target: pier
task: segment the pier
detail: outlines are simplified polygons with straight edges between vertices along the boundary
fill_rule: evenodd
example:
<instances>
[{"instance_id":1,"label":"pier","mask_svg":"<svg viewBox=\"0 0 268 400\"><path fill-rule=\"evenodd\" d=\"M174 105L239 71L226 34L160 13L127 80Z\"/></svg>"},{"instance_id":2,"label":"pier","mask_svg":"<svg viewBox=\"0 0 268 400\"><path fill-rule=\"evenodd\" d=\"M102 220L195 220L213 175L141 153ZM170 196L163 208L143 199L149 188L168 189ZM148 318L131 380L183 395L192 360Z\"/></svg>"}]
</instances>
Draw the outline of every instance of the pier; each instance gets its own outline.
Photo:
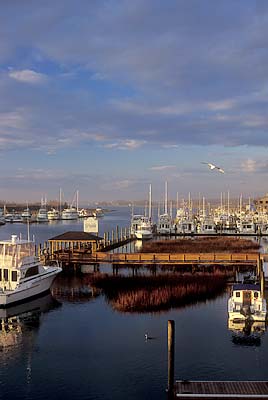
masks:
<instances>
[{"instance_id":1,"label":"pier","mask_svg":"<svg viewBox=\"0 0 268 400\"><path fill-rule=\"evenodd\" d=\"M222 399L229 400L264 399L268 399L268 381L206 381L174 380L175 371L174 373L175 351L175 323L172 319L168 321L167 338L168 362L168 367L167 392L169 400L176 399L186 400L207 399L217 400Z\"/></svg>"},{"instance_id":2,"label":"pier","mask_svg":"<svg viewBox=\"0 0 268 400\"><path fill-rule=\"evenodd\" d=\"M38 247L38 254L44 263L48 263L56 261L60 262L63 267L75 266L75 269L83 265L89 265L110 264L117 268L120 266L133 266L136 268L146 266L157 267L155 266L167 267L171 266L180 269L194 272L201 268L203 271L208 270L217 270L217 269L233 271L237 268L246 269L249 267L255 267L258 272L262 263L268 259L268 254L262 254L258 252L208 252L200 252L196 253L192 252L128 252L119 248L124 246L134 240L126 229L117 230L110 235L106 233L103 238L83 231L69 231L50 239L41 246Z\"/></svg>"}]
</instances>

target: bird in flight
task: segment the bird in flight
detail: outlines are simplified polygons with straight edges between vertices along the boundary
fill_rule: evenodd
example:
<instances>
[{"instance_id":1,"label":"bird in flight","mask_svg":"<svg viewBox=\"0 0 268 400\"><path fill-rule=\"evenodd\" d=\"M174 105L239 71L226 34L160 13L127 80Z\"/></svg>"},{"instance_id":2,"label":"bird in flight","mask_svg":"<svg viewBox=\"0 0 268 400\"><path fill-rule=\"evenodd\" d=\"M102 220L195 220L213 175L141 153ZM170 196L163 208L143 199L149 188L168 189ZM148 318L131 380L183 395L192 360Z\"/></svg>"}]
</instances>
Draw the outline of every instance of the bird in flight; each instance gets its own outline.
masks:
<instances>
[{"instance_id":1,"label":"bird in flight","mask_svg":"<svg viewBox=\"0 0 268 400\"><path fill-rule=\"evenodd\" d=\"M211 163L203 162L201 163L204 164L209 165L207 166L211 169L209 170L213 170L217 169L219 172L224 173L226 172L221 168Z\"/></svg>"}]
</instances>

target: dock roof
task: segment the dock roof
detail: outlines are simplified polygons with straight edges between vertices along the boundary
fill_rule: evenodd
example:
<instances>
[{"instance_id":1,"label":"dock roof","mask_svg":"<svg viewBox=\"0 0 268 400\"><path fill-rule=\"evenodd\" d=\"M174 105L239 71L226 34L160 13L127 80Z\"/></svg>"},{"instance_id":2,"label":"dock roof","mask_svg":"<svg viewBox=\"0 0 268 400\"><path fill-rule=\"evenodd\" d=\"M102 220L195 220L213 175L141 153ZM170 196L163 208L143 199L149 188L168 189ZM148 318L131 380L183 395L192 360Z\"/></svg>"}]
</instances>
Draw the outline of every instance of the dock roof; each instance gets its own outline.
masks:
<instances>
[{"instance_id":1,"label":"dock roof","mask_svg":"<svg viewBox=\"0 0 268 400\"><path fill-rule=\"evenodd\" d=\"M95 242L104 239L100 237L93 234L82 231L69 231L49 239L49 241L74 242Z\"/></svg>"}]
</instances>

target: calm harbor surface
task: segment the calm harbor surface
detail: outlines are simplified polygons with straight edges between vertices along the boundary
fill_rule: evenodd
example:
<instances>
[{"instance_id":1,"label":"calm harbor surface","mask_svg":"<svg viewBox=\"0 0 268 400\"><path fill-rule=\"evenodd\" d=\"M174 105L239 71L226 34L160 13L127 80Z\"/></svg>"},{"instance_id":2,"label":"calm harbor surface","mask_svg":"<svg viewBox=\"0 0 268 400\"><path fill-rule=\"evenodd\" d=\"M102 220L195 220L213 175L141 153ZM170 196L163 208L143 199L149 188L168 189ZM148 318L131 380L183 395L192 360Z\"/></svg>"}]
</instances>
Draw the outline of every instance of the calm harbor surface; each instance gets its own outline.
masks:
<instances>
[{"instance_id":1,"label":"calm harbor surface","mask_svg":"<svg viewBox=\"0 0 268 400\"><path fill-rule=\"evenodd\" d=\"M167 373L167 321L172 318L176 324L175 349L175 377L179 379L212 380L268 380L268 333L264 331L259 337L246 337L235 333L228 329L227 303L229 296L229 288L215 299L161 313L121 313L112 309L103 295L91 296L87 294L88 287L86 275L73 277L58 277L54 285L54 299L49 295L9 310L10 315L18 316L12 327L0 330L0 399L116 399L166 399ZM69 230L83 230L83 221L67 223L62 221L48 224L31 224L31 231L38 243ZM124 227L128 226L130 221L130 208L119 208L100 219L100 236L106 231L111 231L117 225ZM12 234L27 236L27 226L20 224L7 224L0 228L0 239L7 239ZM85 296L77 295L75 289L81 289ZM145 332L153 338L145 341Z\"/></svg>"}]
</instances>

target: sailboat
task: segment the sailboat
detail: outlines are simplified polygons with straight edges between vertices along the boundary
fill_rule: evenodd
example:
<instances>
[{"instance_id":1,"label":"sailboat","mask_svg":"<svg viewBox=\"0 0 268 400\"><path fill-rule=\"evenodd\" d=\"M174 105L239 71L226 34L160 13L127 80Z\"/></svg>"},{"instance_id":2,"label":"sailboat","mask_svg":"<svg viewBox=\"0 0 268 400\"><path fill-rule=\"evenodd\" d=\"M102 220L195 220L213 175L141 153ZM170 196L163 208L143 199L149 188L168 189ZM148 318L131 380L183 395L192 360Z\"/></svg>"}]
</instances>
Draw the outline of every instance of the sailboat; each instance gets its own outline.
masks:
<instances>
[{"instance_id":1,"label":"sailboat","mask_svg":"<svg viewBox=\"0 0 268 400\"><path fill-rule=\"evenodd\" d=\"M151 239L153 236L152 215L152 190L151 185L150 183L149 190L149 208L148 217L145 215L132 215L131 224L131 234L138 239L144 240L145 239Z\"/></svg>"}]
</instances>

